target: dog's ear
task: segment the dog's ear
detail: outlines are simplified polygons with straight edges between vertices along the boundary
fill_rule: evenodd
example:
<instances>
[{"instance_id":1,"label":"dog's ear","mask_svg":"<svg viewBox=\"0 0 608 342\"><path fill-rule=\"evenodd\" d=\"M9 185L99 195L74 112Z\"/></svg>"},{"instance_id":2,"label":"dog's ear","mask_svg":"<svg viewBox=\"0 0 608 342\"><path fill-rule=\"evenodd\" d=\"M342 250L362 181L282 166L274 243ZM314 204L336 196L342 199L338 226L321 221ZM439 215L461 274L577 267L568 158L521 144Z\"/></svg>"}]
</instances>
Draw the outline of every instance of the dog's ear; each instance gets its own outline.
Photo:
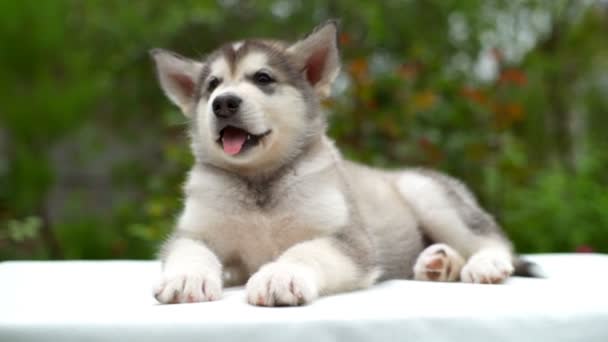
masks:
<instances>
[{"instance_id":1,"label":"dog's ear","mask_svg":"<svg viewBox=\"0 0 608 342\"><path fill-rule=\"evenodd\" d=\"M340 63L338 45L338 25L336 20L331 20L313 29L315 30L303 39L291 45L286 51L294 55L306 78L320 97L326 97L330 95L332 83L339 73L340 67Z\"/></svg>"},{"instance_id":2,"label":"dog's ear","mask_svg":"<svg viewBox=\"0 0 608 342\"><path fill-rule=\"evenodd\" d=\"M196 91L197 80L203 66L203 63L192 60L166 50L158 49L152 49L150 53L155 63L160 84L164 92L171 101L179 107L187 117L193 114L196 97L195 91Z\"/></svg>"}]
</instances>

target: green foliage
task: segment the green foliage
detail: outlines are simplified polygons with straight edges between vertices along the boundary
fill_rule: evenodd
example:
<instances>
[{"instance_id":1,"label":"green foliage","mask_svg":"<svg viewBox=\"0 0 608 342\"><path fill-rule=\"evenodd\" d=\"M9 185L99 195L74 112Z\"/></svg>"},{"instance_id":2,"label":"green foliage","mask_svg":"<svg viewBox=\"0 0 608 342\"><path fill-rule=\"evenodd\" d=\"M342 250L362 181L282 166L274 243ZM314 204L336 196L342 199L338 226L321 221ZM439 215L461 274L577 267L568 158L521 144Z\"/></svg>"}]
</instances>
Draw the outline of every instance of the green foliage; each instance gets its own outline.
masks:
<instances>
[{"instance_id":1,"label":"green foliage","mask_svg":"<svg viewBox=\"0 0 608 342\"><path fill-rule=\"evenodd\" d=\"M154 47L166 47L197 58L226 41L261 35L293 40L327 18L342 18L341 47L344 65L335 98L324 103L331 120L330 134L349 158L384 167L419 165L441 169L465 180L499 219L522 252L572 251L582 246L608 252L607 165L608 62L608 7L596 1L533 1L298 1L148 1L144 2L59 0L55 1L0 1L0 162L0 258L150 258L170 229L181 206L181 184L191 163L183 116L161 95L147 51Z\"/></svg>"},{"instance_id":2,"label":"green foliage","mask_svg":"<svg viewBox=\"0 0 608 342\"><path fill-rule=\"evenodd\" d=\"M608 243L608 235L606 231L608 224L608 193L605 187L597 186L598 178L606 181L605 168L606 158L598 156L592 160L586 161L578 175L574 177L568 172L562 168L547 169L539 173L527 187L506 194L506 209L510 214L505 216L505 223L512 238L521 249L541 252L564 251L572 251L578 248L594 246L597 250L606 251L605 247Z\"/></svg>"},{"instance_id":3,"label":"green foliage","mask_svg":"<svg viewBox=\"0 0 608 342\"><path fill-rule=\"evenodd\" d=\"M4 239L9 239L15 242L22 242L27 239L31 239L36 238L39 234L39 230L41 226L41 220L36 217L27 217L21 221L15 220L10 220L6 222L6 236L3 236Z\"/></svg>"}]
</instances>

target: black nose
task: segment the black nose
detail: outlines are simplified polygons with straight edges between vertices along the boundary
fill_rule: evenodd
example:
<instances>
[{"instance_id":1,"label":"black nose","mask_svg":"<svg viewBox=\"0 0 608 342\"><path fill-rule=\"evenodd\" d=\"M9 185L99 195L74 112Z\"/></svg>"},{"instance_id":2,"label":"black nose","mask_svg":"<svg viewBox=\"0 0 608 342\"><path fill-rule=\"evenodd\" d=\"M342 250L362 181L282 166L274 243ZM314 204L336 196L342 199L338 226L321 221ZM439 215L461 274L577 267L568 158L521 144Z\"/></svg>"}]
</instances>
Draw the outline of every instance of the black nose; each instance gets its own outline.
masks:
<instances>
[{"instance_id":1,"label":"black nose","mask_svg":"<svg viewBox=\"0 0 608 342\"><path fill-rule=\"evenodd\" d=\"M228 118L232 116L237 112L242 101L240 98L232 94L225 94L215 98L212 104L213 111L216 116L222 118Z\"/></svg>"}]
</instances>

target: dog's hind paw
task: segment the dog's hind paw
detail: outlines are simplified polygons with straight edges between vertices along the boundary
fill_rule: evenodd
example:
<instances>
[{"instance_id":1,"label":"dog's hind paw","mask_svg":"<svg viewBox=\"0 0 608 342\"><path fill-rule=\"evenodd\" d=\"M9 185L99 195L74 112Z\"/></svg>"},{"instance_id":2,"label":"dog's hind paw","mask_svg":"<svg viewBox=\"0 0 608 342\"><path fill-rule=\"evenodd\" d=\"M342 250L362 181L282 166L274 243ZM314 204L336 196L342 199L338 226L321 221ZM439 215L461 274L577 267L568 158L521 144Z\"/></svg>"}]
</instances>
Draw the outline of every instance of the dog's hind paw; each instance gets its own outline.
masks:
<instances>
[{"instance_id":1,"label":"dog's hind paw","mask_svg":"<svg viewBox=\"0 0 608 342\"><path fill-rule=\"evenodd\" d=\"M416 280L445 282L458 280L459 274L464 264L464 260L457 251L445 244L433 244L422 251L417 260L414 267L414 277Z\"/></svg>"},{"instance_id":2,"label":"dog's hind paw","mask_svg":"<svg viewBox=\"0 0 608 342\"><path fill-rule=\"evenodd\" d=\"M510 256L502 251L486 250L475 254L470 258L461 271L461 281L469 283L475 283L494 284L501 283L504 281L513 273L514 269Z\"/></svg>"}]
</instances>

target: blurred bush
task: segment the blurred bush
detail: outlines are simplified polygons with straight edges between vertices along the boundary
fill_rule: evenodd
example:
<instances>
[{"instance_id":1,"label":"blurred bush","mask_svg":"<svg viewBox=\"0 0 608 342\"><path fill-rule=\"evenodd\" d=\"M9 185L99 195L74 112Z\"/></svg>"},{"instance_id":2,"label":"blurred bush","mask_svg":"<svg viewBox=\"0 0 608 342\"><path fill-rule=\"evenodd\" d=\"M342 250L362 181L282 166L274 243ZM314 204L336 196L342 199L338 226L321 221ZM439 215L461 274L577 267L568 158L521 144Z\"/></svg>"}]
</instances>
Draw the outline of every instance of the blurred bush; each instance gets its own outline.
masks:
<instances>
[{"instance_id":1,"label":"blurred bush","mask_svg":"<svg viewBox=\"0 0 608 342\"><path fill-rule=\"evenodd\" d=\"M341 42L344 66L336 87L336 96L323 104L332 118L331 135L349 158L384 167L419 165L441 169L465 180L503 224L521 252L547 252L589 250L608 252L608 134L608 40L608 8L605 1L454 1L315 1L141 1L0 1L0 221L0 259L27 258L150 258L169 230L181 205L180 188L191 161L182 117L160 93L147 52L151 47L165 47L196 58L225 41L257 36L296 39L326 18L339 17L342 21Z\"/></svg>"}]
</instances>

